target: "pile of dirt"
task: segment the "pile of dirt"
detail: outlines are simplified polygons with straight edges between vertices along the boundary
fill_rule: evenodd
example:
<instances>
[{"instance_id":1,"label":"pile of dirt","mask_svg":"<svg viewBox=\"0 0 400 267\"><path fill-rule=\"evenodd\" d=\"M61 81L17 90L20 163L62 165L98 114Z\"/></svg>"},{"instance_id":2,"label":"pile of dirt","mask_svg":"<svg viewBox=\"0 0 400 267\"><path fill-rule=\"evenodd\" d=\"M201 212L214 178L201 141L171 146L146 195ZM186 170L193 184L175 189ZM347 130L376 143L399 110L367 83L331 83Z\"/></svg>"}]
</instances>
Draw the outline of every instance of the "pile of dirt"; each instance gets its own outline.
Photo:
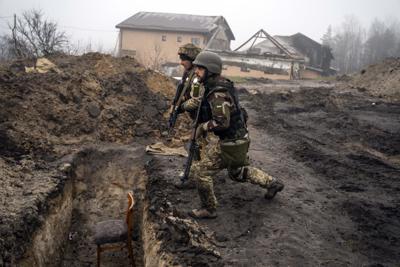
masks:
<instances>
[{"instance_id":1,"label":"pile of dirt","mask_svg":"<svg viewBox=\"0 0 400 267\"><path fill-rule=\"evenodd\" d=\"M135 60L128 58L117 59L101 54L88 54L81 57L62 56L50 59L58 68L61 72L35 73L25 73L21 66L24 62L16 62L0 72L0 102L2 106L0 113L0 120L1 153L7 155L20 155L32 153L45 155L69 153L62 148L87 142L113 142L128 143L144 136L154 137L159 136L165 129L164 125L159 123L163 118L163 113L168 106L166 95L173 93L174 87L172 82L160 74L148 71L139 65Z\"/></svg>"},{"instance_id":2,"label":"pile of dirt","mask_svg":"<svg viewBox=\"0 0 400 267\"><path fill-rule=\"evenodd\" d=\"M59 55L47 58L56 66L43 74L30 68L26 73L26 67L33 67L33 61L16 61L0 66L0 185L1 189L0 194L0 266L14 265L23 256L30 245L32 234L43 222L49 203L62 192L67 175L60 167L65 157L93 144L116 143L123 144L140 143L144 144L160 137L166 129L165 113L175 89L174 81L159 73L146 69L130 58L114 58L110 56L96 53L91 53L81 56L69 56Z\"/></svg>"},{"instance_id":3,"label":"pile of dirt","mask_svg":"<svg viewBox=\"0 0 400 267\"><path fill-rule=\"evenodd\" d=\"M364 90L371 94L375 96L387 98L391 98L395 100L400 100L400 58L391 58L379 63L371 65L364 69L350 81L351 86L360 90Z\"/></svg>"}]
</instances>

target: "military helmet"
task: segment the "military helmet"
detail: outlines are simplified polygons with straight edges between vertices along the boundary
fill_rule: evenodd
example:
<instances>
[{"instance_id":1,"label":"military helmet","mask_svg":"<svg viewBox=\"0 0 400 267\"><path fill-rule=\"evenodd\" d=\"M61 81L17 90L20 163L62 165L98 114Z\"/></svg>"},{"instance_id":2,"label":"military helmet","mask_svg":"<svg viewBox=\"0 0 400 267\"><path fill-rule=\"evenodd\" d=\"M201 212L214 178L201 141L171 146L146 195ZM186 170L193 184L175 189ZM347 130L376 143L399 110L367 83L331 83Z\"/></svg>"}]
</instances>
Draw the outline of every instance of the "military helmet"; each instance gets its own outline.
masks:
<instances>
[{"instance_id":1,"label":"military helmet","mask_svg":"<svg viewBox=\"0 0 400 267\"><path fill-rule=\"evenodd\" d=\"M199 53L194 62L192 64L197 65L205 68L211 73L217 74L221 74L222 68L222 61L220 57L215 53L207 51L202 51L204 52Z\"/></svg>"},{"instance_id":2,"label":"military helmet","mask_svg":"<svg viewBox=\"0 0 400 267\"><path fill-rule=\"evenodd\" d=\"M201 49L193 44L192 43L188 43L184 45L180 47L179 46L178 55L182 55L186 56L189 60L193 61L196 57L201 51Z\"/></svg>"}]
</instances>

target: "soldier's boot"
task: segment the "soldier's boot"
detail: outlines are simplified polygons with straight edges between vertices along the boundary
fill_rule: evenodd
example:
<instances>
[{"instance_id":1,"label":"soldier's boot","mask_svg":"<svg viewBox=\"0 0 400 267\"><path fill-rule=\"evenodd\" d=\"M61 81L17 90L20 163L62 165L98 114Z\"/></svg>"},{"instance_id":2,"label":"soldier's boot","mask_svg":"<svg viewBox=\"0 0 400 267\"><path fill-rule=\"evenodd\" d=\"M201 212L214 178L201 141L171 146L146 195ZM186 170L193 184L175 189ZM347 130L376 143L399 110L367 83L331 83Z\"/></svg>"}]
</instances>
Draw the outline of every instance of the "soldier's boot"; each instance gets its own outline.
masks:
<instances>
[{"instance_id":1,"label":"soldier's boot","mask_svg":"<svg viewBox=\"0 0 400 267\"><path fill-rule=\"evenodd\" d=\"M215 210L209 210L205 208L202 208L198 209L193 209L190 213L189 211L189 215L193 217L193 218L200 219L213 219L217 217L217 214Z\"/></svg>"},{"instance_id":2,"label":"soldier's boot","mask_svg":"<svg viewBox=\"0 0 400 267\"><path fill-rule=\"evenodd\" d=\"M179 175L179 180L174 183L175 187L182 190L189 189L194 189L196 188L196 184L194 180L190 177L182 182L182 178L184 174L182 171Z\"/></svg>"},{"instance_id":3,"label":"soldier's boot","mask_svg":"<svg viewBox=\"0 0 400 267\"><path fill-rule=\"evenodd\" d=\"M275 180L268 186L267 191L267 192L264 197L269 200L274 198L276 194L284 189L284 184L281 182L277 180Z\"/></svg>"}]
</instances>

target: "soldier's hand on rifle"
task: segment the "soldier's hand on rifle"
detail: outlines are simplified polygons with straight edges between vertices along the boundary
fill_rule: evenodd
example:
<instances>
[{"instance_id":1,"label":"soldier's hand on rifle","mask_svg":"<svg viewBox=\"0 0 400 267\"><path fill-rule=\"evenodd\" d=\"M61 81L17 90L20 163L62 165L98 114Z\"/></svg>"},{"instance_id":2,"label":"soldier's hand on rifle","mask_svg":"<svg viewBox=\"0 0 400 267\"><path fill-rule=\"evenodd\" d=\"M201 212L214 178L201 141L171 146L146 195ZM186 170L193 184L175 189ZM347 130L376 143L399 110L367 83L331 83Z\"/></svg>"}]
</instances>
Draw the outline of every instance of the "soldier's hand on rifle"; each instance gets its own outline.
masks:
<instances>
[{"instance_id":1,"label":"soldier's hand on rifle","mask_svg":"<svg viewBox=\"0 0 400 267\"><path fill-rule=\"evenodd\" d=\"M196 134L195 139L198 140L200 138L205 136L206 132L206 130L204 128L204 124L200 124L197 128L196 130Z\"/></svg>"}]
</instances>

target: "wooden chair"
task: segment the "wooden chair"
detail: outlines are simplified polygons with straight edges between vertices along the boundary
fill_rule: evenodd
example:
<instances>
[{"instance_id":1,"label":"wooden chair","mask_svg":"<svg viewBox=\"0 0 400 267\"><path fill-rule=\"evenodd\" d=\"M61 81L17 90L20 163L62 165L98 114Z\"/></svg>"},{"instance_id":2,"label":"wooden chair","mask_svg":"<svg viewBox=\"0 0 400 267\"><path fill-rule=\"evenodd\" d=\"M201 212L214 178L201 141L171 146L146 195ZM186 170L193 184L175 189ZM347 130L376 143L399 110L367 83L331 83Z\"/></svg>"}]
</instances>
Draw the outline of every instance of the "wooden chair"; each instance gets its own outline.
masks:
<instances>
[{"instance_id":1,"label":"wooden chair","mask_svg":"<svg viewBox=\"0 0 400 267\"><path fill-rule=\"evenodd\" d=\"M129 256L132 266L135 267L135 264L133 258L132 239L132 216L134 204L134 201L132 193L128 193L128 207L125 220L109 220L100 222L96 224L95 229L95 242L97 246L97 266L100 267L101 252L108 250L120 250L126 247L128 248ZM123 243L125 244L111 245L114 243Z\"/></svg>"}]
</instances>

